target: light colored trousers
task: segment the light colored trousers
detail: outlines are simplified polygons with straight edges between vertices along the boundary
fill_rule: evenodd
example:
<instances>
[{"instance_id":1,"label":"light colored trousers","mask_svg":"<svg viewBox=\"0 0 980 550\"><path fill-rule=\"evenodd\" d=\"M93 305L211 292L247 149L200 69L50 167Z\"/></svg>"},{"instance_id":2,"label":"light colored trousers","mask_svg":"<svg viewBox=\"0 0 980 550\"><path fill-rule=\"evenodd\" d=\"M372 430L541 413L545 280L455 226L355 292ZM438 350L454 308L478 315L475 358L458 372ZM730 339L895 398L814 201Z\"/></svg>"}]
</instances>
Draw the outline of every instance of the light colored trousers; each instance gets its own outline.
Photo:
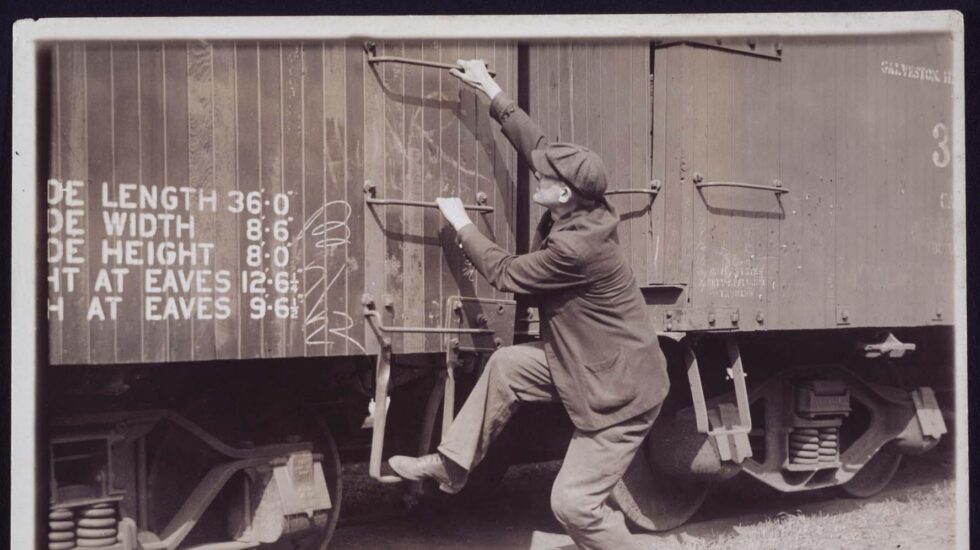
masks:
<instances>
[{"instance_id":1,"label":"light colored trousers","mask_svg":"<svg viewBox=\"0 0 980 550\"><path fill-rule=\"evenodd\" d=\"M579 547L585 549L620 550L640 547L626 528L622 514L606 504L607 497L627 469L659 412L659 406L645 413L601 430L586 432L576 429L552 489L551 502L553 513ZM542 344L538 342L501 348L490 357L482 374L437 450L469 471L484 457L488 447L521 403L558 401Z\"/></svg>"}]
</instances>

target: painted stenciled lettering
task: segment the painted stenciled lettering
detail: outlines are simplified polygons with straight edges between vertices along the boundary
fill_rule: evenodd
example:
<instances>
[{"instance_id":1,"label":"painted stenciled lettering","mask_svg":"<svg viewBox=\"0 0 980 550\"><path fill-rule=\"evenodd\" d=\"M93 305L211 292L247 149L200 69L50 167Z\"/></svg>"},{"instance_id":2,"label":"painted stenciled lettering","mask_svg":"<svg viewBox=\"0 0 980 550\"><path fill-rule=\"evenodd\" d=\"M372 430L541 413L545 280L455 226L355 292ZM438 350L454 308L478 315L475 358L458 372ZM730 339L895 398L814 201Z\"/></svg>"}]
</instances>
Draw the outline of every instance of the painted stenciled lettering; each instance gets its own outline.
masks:
<instances>
[{"instance_id":1,"label":"painted stenciled lettering","mask_svg":"<svg viewBox=\"0 0 980 550\"><path fill-rule=\"evenodd\" d=\"M64 321L67 315L93 322L112 321L135 322L140 320L122 318L118 315L135 309L120 307L127 300L141 301L142 320L221 320L233 317L232 298L236 292L246 296L251 318L299 318L299 282L296 270L290 270L290 196L282 192L267 197L260 192L243 193L235 190L223 194L212 189L139 183L91 183L76 179L47 181L47 211L48 305L49 319ZM252 244L255 270L241 271L216 268L216 244L198 231L198 216L241 214L243 240ZM75 305L79 310L66 309L65 295L80 292L88 293L84 306ZM91 240L85 232L91 223L100 224L100 237ZM96 186L98 194L86 210L89 185ZM89 271L85 264L92 264L89 278L83 287L81 274ZM265 249L265 239L271 237L272 244Z\"/></svg>"},{"instance_id":2,"label":"painted stenciled lettering","mask_svg":"<svg viewBox=\"0 0 980 550\"><path fill-rule=\"evenodd\" d=\"M951 159L951 155L948 142L948 131L945 123L937 123L932 130L932 135L934 139L938 140L937 145L939 151L932 151L932 160L935 166L941 168L945 168L949 163Z\"/></svg>"},{"instance_id":3,"label":"painted stenciled lettering","mask_svg":"<svg viewBox=\"0 0 980 550\"><path fill-rule=\"evenodd\" d=\"M882 60L880 64L881 73L891 76L950 85L952 84L952 73L951 71L938 68L908 64L901 62L886 60Z\"/></svg>"}]
</instances>

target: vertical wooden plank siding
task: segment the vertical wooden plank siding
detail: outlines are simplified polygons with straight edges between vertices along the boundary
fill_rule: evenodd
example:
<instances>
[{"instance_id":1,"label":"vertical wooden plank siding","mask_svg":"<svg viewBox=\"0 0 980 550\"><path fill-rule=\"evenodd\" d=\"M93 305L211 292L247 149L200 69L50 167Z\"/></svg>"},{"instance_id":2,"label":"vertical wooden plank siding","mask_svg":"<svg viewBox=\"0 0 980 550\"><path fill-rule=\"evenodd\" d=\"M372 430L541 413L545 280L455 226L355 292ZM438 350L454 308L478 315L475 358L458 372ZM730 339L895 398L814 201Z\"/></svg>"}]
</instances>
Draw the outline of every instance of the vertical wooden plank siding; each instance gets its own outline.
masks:
<instances>
[{"instance_id":1,"label":"vertical wooden plank siding","mask_svg":"<svg viewBox=\"0 0 980 550\"><path fill-rule=\"evenodd\" d=\"M827 116L833 112L833 89L835 76L833 71L832 60L828 60L825 40L818 40L808 50L809 58L819 80L810 86L814 94L814 111L810 113L809 124L810 129L808 145L802 153L805 159L807 193L804 197L807 215L804 225L805 239L807 251L804 255L806 268L800 273L800 289L807 289L808 301L802 293L795 306L806 311L804 326L825 326L826 306L828 294L832 295L833 286L832 271L827 267L833 248L833 236L831 220L834 187L833 178L833 158L828 158L827 149L828 140L833 138L834 117Z\"/></svg>"},{"instance_id":2,"label":"vertical wooden plank siding","mask_svg":"<svg viewBox=\"0 0 980 550\"><path fill-rule=\"evenodd\" d=\"M925 192L923 217L933 230L922 233L930 237L927 256L922 262L929 267L922 279L933 282L932 290L930 301L924 305L923 317L934 323L950 323L954 306L953 275L955 267L953 252L955 229L952 213L953 201L953 156L957 154L952 145L952 136L955 131L951 98L952 80L951 75L944 74L942 84L934 82L921 82L915 102L910 102L909 110L922 109L925 125L916 129L916 137L923 141L909 139L908 146L913 153L912 157L926 166L927 173L920 182ZM921 48L925 66L942 68L952 73L952 39L947 36L924 37L921 45L916 42L916 48Z\"/></svg>"},{"instance_id":3,"label":"vertical wooden plank siding","mask_svg":"<svg viewBox=\"0 0 980 550\"><path fill-rule=\"evenodd\" d=\"M138 43L139 71L138 75L140 95L139 100L139 166L138 183L150 186L163 186L166 167L164 122L165 118L165 89L163 57L163 46L159 43ZM144 287L145 315L141 322L143 335L142 348L143 360L149 362L163 362L169 358L169 320L157 315L150 315L152 308L162 309L160 299L166 297L168 293L147 289L141 281L139 286ZM159 231L149 240L155 247L164 242L163 231Z\"/></svg>"},{"instance_id":4,"label":"vertical wooden plank siding","mask_svg":"<svg viewBox=\"0 0 980 550\"><path fill-rule=\"evenodd\" d=\"M609 190L645 187L650 182L650 136L649 43L632 41L608 43L558 42L529 45L529 111L550 141L572 142L589 147L599 155L605 166ZM609 200L621 217L619 234L622 250L641 279L647 279L647 250L650 246L650 201L647 195L627 195L610 196ZM534 205L532 209L530 228L532 235L544 210ZM530 201L536 187L533 183L527 194Z\"/></svg>"},{"instance_id":5,"label":"vertical wooden plank siding","mask_svg":"<svg viewBox=\"0 0 980 550\"><path fill-rule=\"evenodd\" d=\"M113 164L112 170L114 183L134 184L139 182L139 103L137 52L135 44L112 46L112 66L113 126L112 130ZM117 361L130 363L142 361L141 322L132 322L142 318L143 265L118 265L120 278L112 277L113 293L123 299L117 306L116 341Z\"/></svg>"},{"instance_id":6,"label":"vertical wooden plank siding","mask_svg":"<svg viewBox=\"0 0 980 550\"><path fill-rule=\"evenodd\" d=\"M484 110L486 135L482 145L486 149L489 166L487 171L489 203L494 206L494 213L488 216L493 221L493 233L497 244L509 251L516 251L515 239L516 233L515 225L516 217L514 206L511 201L517 183L516 176L509 170L508 163L512 149L503 136L498 123L489 117L489 102ZM516 101L516 86L512 85L511 73L513 69L512 60L516 62L516 49L511 43L501 41L488 45L488 60L497 72L497 80L503 89L508 90ZM511 298L509 294L494 290L493 298Z\"/></svg>"},{"instance_id":7,"label":"vertical wooden plank siding","mask_svg":"<svg viewBox=\"0 0 980 550\"><path fill-rule=\"evenodd\" d=\"M237 164L237 137L238 119L236 109L236 83L235 44L228 42L212 44L213 96L212 104L213 130L213 183L218 196L218 204L214 222L214 271L227 273L228 281L222 284L216 275L214 284L216 317L214 323L216 359L229 359L241 357L239 346L241 336L239 315L244 297L239 287L242 258L240 254L238 215L229 211L225 199L230 191L238 191Z\"/></svg>"},{"instance_id":8,"label":"vertical wooden plank siding","mask_svg":"<svg viewBox=\"0 0 980 550\"><path fill-rule=\"evenodd\" d=\"M770 185L778 178L778 143L772 130L778 123L778 104L775 100L777 88L770 82L771 74L778 69L778 61L740 55L734 74L742 75L738 82L738 101L733 102L737 115L736 122L735 147L739 149L737 160L739 177L751 183ZM768 289L774 279L769 272L767 226L771 220L777 220L781 213L781 198L773 193L734 189L748 192L736 194L732 207L739 214L733 220L732 249L742 255L743 267L739 274L742 292L741 307L745 307L746 323L743 328L766 328L769 322L767 303Z\"/></svg>"},{"instance_id":9,"label":"vertical wooden plank siding","mask_svg":"<svg viewBox=\"0 0 980 550\"><path fill-rule=\"evenodd\" d=\"M609 189L622 189L630 187L631 172L630 168L630 129L631 105L629 105L630 57L629 44L617 43L609 46L607 61L614 72L604 83L606 87L606 101L601 106L608 119L614 122L610 125L605 125L603 136L603 145L599 153L606 167ZM626 224L621 221L618 231L621 249L635 271L638 267L632 257L633 237L627 217ZM632 195L615 195L610 202L615 206L621 217L632 215Z\"/></svg>"},{"instance_id":10,"label":"vertical wooden plank siding","mask_svg":"<svg viewBox=\"0 0 980 550\"><path fill-rule=\"evenodd\" d=\"M360 309L360 298L367 291L367 240L366 227L375 221L364 206L363 184L367 177L367 133L365 113L368 106L365 85L367 78L363 51L358 42L348 42L343 46L346 56L346 66L344 77L346 84L346 113L345 126L338 128L338 136L344 135L346 145L343 157L346 173L343 188L349 206L350 226L349 244L343 249L346 255L344 277L346 302L331 306L331 322L335 319L334 312L340 312L336 316L347 323L341 327L351 327L347 330L335 329L330 333L343 338L343 346L334 346L329 349L333 353L354 355L371 349L367 344L375 337L367 335L368 329ZM339 51L335 59L340 59ZM338 200L341 195L338 188Z\"/></svg>"},{"instance_id":11,"label":"vertical wooden plank siding","mask_svg":"<svg viewBox=\"0 0 980 550\"><path fill-rule=\"evenodd\" d=\"M650 46L644 42L633 42L629 44L630 54L630 64L628 72L630 86L629 103L631 112L629 141L631 174L628 184L631 188L647 188L651 181L650 154L650 141L651 137L650 114L651 109L649 83L650 61ZM628 221L631 233L632 251L634 271L638 283L643 284L648 278L644 276L652 262L648 254L652 237L652 225L651 198L647 195L630 195L631 206Z\"/></svg>"},{"instance_id":12,"label":"vertical wooden plank siding","mask_svg":"<svg viewBox=\"0 0 980 550\"><path fill-rule=\"evenodd\" d=\"M421 97L424 105L429 107L421 112L422 122L422 195L428 200L443 194L441 150L442 130L442 119L451 102L442 94L440 69L430 67L422 69L422 80ZM423 209L423 214L421 233L424 240L423 260L425 273L421 290L424 319L427 326L443 326L443 279L446 275L443 259L444 244L440 235L444 222L441 214L436 209ZM428 40L421 43L422 58L430 61L439 62L441 53L441 42ZM442 337L437 334L425 335L424 348L435 349L441 345Z\"/></svg>"},{"instance_id":13,"label":"vertical wooden plank siding","mask_svg":"<svg viewBox=\"0 0 980 550\"><path fill-rule=\"evenodd\" d=\"M726 210L732 202L735 189L723 187L704 188L694 195L695 240L692 284L696 290L691 304L695 307L730 304L739 298L734 294L737 262L742 254L730 249L732 217ZM692 167L708 181L727 181L736 179L733 167L733 66L737 58L726 52L704 49L705 63L696 70L707 72L706 103L698 103L698 111L709 121L696 125L696 141L701 135L702 124L704 129L704 148L701 153L703 160Z\"/></svg>"},{"instance_id":14,"label":"vertical wooden plank siding","mask_svg":"<svg viewBox=\"0 0 980 550\"><path fill-rule=\"evenodd\" d=\"M837 133L835 112L837 108L835 90L839 84L840 74L830 39L821 39L815 51L821 75L825 75L823 84L820 88L822 104L821 112L826 114L821 119L818 145L814 152L816 157L819 176L816 228L817 235L822 246L821 253L817 258L820 278L815 280L812 284L822 286L824 290L822 304L817 304L818 314L816 321L819 326L833 326L835 315L835 274L832 268L836 253L835 233L837 200L836 185L835 142Z\"/></svg>"},{"instance_id":15,"label":"vertical wooden plank siding","mask_svg":"<svg viewBox=\"0 0 980 550\"><path fill-rule=\"evenodd\" d=\"M283 208L284 198L274 198L269 205L262 204L268 220L263 229L263 238L279 249L278 255L273 257L271 272L273 277L272 296L277 308L276 317L284 313L284 355L289 356L303 356L305 350L300 292L297 271L305 265L304 251L295 238L301 230L303 222L306 155L304 144L306 119L304 115L305 98L304 93L302 44L290 42L282 44L282 62L283 176L281 191L288 202L288 208ZM283 246L288 256L288 261L282 266Z\"/></svg>"},{"instance_id":16,"label":"vertical wooden plank siding","mask_svg":"<svg viewBox=\"0 0 980 550\"><path fill-rule=\"evenodd\" d=\"M64 254L52 254L52 238L62 243L67 236L67 229L64 225L66 205L63 198L52 196L51 189L46 188L46 207L48 211L44 233L45 237L46 263L48 271L48 291L46 315L48 330L48 345L49 363L56 364L63 362L63 330L65 315L65 304L68 294L66 288L67 284L64 273L66 262ZM66 180L63 164L61 144L61 134L63 130L60 95L62 86L60 81L61 71L61 44L52 46L50 51L51 85L47 99L47 111L50 117L49 154L47 170L48 178L62 183ZM54 211L61 221L61 228L50 218Z\"/></svg>"},{"instance_id":17,"label":"vertical wooden plank siding","mask_svg":"<svg viewBox=\"0 0 980 550\"><path fill-rule=\"evenodd\" d=\"M238 196L240 200L252 194L261 195L260 173L262 162L260 154L260 102L259 77L259 43L238 43L235 48L236 62L236 81L237 157L236 164ZM261 247L249 239L246 233L248 220L253 216L247 209L240 205L234 208L237 212L237 231L239 246L240 272L246 274L247 281L240 281L242 297L239 313L240 355L251 358L263 356L263 314L261 310L265 300L264 273L262 268ZM261 253L255 254L256 246Z\"/></svg>"},{"instance_id":18,"label":"vertical wooden plank siding","mask_svg":"<svg viewBox=\"0 0 980 550\"><path fill-rule=\"evenodd\" d=\"M307 82L304 86L305 102L309 110L305 114L307 143L305 147L308 184L304 186L304 238L305 262L314 272L305 274L312 285L305 286L303 298L306 308L304 319L306 351L308 355L348 353L350 343L348 331L354 321L351 315L356 315L361 321L360 311L349 311L349 304L359 304L360 294L352 298L346 290L353 270L359 280L362 274L352 268L349 259L354 224L352 198L363 201L362 181L348 181L346 134L347 128L347 67L344 44L314 44L304 45ZM363 205L359 204L358 221L364 217ZM310 120L315 121L316 128L310 128ZM360 352L360 347L354 346L354 352Z\"/></svg>"},{"instance_id":19,"label":"vertical wooden plank siding","mask_svg":"<svg viewBox=\"0 0 980 550\"><path fill-rule=\"evenodd\" d=\"M475 150L475 190L471 199L475 203L478 192L486 194L489 206L497 206L497 197L493 166L493 127L497 124L489 115L489 103L483 98L474 93L474 110L475 116L473 129ZM495 225L498 214L494 212L485 215L477 214L471 217L481 232L499 244L504 245L503 235L497 233ZM473 58L482 59L492 65L494 64L493 43L480 43L475 45ZM484 298L495 298L498 292L484 280L480 280L477 286L477 295Z\"/></svg>"},{"instance_id":20,"label":"vertical wooden plank siding","mask_svg":"<svg viewBox=\"0 0 980 550\"><path fill-rule=\"evenodd\" d=\"M650 215L652 224L647 277L647 282L655 284L666 284L666 247L667 243L666 200L668 191L664 185L667 179L667 118L671 115L668 111L668 94L673 92L673 88L668 89L668 81L672 76L668 60L671 55L668 50L652 50L653 68L651 78L651 122L652 126L651 143L651 180L659 180L661 184L660 192L653 202Z\"/></svg>"},{"instance_id":21,"label":"vertical wooden plank siding","mask_svg":"<svg viewBox=\"0 0 980 550\"><path fill-rule=\"evenodd\" d=\"M876 80L870 100L873 104L876 115L873 123L875 128L872 138L874 156L868 161L873 170L870 178L873 183L869 208L873 213L871 231L873 247L873 283L871 295L872 304L870 321L876 324L886 322L892 318L894 307L889 301L888 292L891 285L890 278L894 276L890 272L895 260L888 255L891 229L890 211L891 196L890 189L893 183L893 165L895 152L890 149L892 124L888 119L892 114L894 100L894 87L902 85L880 73L876 73ZM895 58L894 45L887 40L875 40L873 49L876 60L890 60Z\"/></svg>"},{"instance_id":22,"label":"vertical wooden plank siding","mask_svg":"<svg viewBox=\"0 0 980 550\"><path fill-rule=\"evenodd\" d=\"M857 87L854 107L856 111L854 139L859 141L854 147L855 161L859 166L854 168L853 174L858 180L855 185L859 187L851 210L854 217L852 234L849 241L860 244L849 246L851 257L861 265L856 269L858 278L853 290L858 296L855 307L855 317L852 323L869 324L872 316L871 306L872 302L869 292L872 269L869 261L873 252L873 245L871 241L869 207L872 195L873 183L871 176L875 172L869 161L875 112L870 102L875 72L867 69L873 66L876 58L870 50L868 38L860 41L856 62L856 73ZM855 266L847 266L851 270L855 270ZM842 306L851 306L842 302Z\"/></svg>"},{"instance_id":23,"label":"vertical wooden plank siding","mask_svg":"<svg viewBox=\"0 0 980 550\"><path fill-rule=\"evenodd\" d=\"M212 78L213 74L211 48L208 43L196 42L187 45L188 175L187 185L203 196L216 195L213 182L213 110L212 103L213 87ZM194 359L213 359L215 355L215 332L213 320L203 319L192 313L190 321L193 344L192 355ZM194 235L190 235L189 243L214 242L214 213L206 210L195 213ZM214 293L209 291L206 296L196 289L188 294L194 300L214 300ZM198 266L197 276L212 268L214 264Z\"/></svg>"},{"instance_id":24,"label":"vertical wooden plank siding","mask_svg":"<svg viewBox=\"0 0 980 550\"><path fill-rule=\"evenodd\" d=\"M929 93L928 85L934 83L909 80L906 85L902 108L906 118L902 139L904 148L909 154L905 157L907 180L903 188L907 208L906 219L909 224L906 255L908 259L906 268L910 271L908 275L913 284L927 277L927 249L932 229L920 221L927 218L928 188L926 184L929 156L923 153L932 151L931 126L928 121L929 110L926 106ZM910 37L904 44L904 58L907 63L918 66L930 66L934 65L926 56L926 37ZM926 321L932 317L927 313L930 306L926 300L906 301L906 306L903 310L903 325ZM920 101L922 108L914 108Z\"/></svg>"},{"instance_id":25,"label":"vertical wooden plank siding","mask_svg":"<svg viewBox=\"0 0 980 550\"><path fill-rule=\"evenodd\" d=\"M780 178L792 191L783 197L785 214L780 231L780 253L778 294L776 302L778 310L778 327L796 327L800 325L800 315L797 304L808 295L807 289L802 288L799 274L804 272L803 261L805 231L803 227L808 183L804 178L803 153L808 135L806 114L817 109L811 83L807 82L805 65L808 60L804 46L795 44L792 49L784 49L781 95L780 142Z\"/></svg>"},{"instance_id":26,"label":"vertical wooden plank siding","mask_svg":"<svg viewBox=\"0 0 980 550\"><path fill-rule=\"evenodd\" d=\"M262 203L271 202L276 194L283 190L283 168L285 153L283 141L284 136L283 119L283 54L281 44L260 44L258 56L259 121L259 183ZM273 286L267 284L262 296L266 310L262 323L263 329L262 357L279 357L285 352L285 340L284 321L275 315ZM265 239L263 234L250 236L246 225L246 238L252 246L259 245L262 251L261 264L265 282L271 280L275 273L272 256L276 247L271 239ZM258 214L252 213L246 222L255 227L255 219L262 226L275 221L278 217L267 215L264 209Z\"/></svg>"},{"instance_id":27,"label":"vertical wooden plank siding","mask_svg":"<svg viewBox=\"0 0 980 550\"><path fill-rule=\"evenodd\" d=\"M459 89L459 106L460 128L458 151L459 175L459 197L466 203L473 204L478 190L477 180L478 118L478 106L481 99L476 96L476 92L463 84ZM481 295L481 287L488 285L474 269L468 259L464 263L464 280L460 280L460 292L464 295ZM472 42L461 42L459 46L459 59L473 59L478 57L477 45ZM485 233L487 225L479 220L476 225Z\"/></svg>"},{"instance_id":28,"label":"vertical wooden plank siding","mask_svg":"<svg viewBox=\"0 0 980 550\"><path fill-rule=\"evenodd\" d=\"M291 251L297 257L291 258L302 291L297 297L299 308L298 318L290 321L290 341L298 347L297 355L316 356L327 353L326 330L328 311L326 268L326 253L323 233L325 229L326 159L325 132L326 134L324 63L324 45L320 43L305 43L300 45L301 147L301 187L290 196L290 210L300 221L290 233L290 242L294 244ZM294 331L298 332L300 342L295 342Z\"/></svg>"},{"instance_id":29,"label":"vertical wooden plank siding","mask_svg":"<svg viewBox=\"0 0 980 550\"><path fill-rule=\"evenodd\" d=\"M164 114L164 185L176 187L188 186L189 180L188 136L188 83L187 46L182 43L166 43L164 47L163 55ZM189 316L181 315L175 316L163 314L169 319L168 361L185 361L193 359L194 343L194 336ZM164 240L171 246L178 247L189 240L187 230L178 235L176 231L172 231ZM178 301L185 294L168 285L167 301Z\"/></svg>"},{"instance_id":30,"label":"vertical wooden plank siding","mask_svg":"<svg viewBox=\"0 0 980 550\"><path fill-rule=\"evenodd\" d=\"M709 132L709 94L710 88L707 58L711 52L702 48L692 48L690 52L691 65L688 81L694 90L689 100L693 107L687 130L685 144L685 155L688 159L692 177L694 173L705 174L709 166L708 138ZM690 212L692 231L685 233L683 248L689 251L691 271L689 276L692 284L690 299L692 305L707 305L707 301L702 299L701 294L706 294L706 288L701 279L706 261L704 244L709 236L712 221L706 214L704 196L694 188L693 182L689 182L685 195L689 202L683 207L683 212Z\"/></svg>"},{"instance_id":31,"label":"vertical wooden plank siding","mask_svg":"<svg viewBox=\"0 0 980 550\"><path fill-rule=\"evenodd\" d=\"M112 191L112 129L111 64L109 44L100 43L87 45L85 62L86 70L86 131L88 150L88 178L86 203L90 209L101 205L103 201L101 194L104 182L107 186L110 200L115 200L115 195ZM111 248L114 240L106 231L102 216L87 216L88 226L86 236L88 246L87 261L88 278L91 285L87 290L89 294L85 317L90 325L89 357L91 361L112 363L115 359L115 324L109 316L109 303L106 298L112 295L111 289L106 286L107 272L117 266L111 256L104 262L97 259L102 257L103 247Z\"/></svg>"},{"instance_id":32,"label":"vertical wooden plank siding","mask_svg":"<svg viewBox=\"0 0 980 550\"><path fill-rule=\"evenodd\" d=\"M766 328L780 327L778 300L781 289L781 273L780 268L782 255L781 234L783 223L787 214L787 205L784 195L777 199L778 203L773 215L766 219L766 305ZM785 93L784 88L788 80L785 65L782 61L778 64L768 65L769 71L768 86L769 92L766 98L771 110L771 124L764 130L771 141L775 153L767 173L782 181L783 166L782 149L782 126L785 120L786 112Z\"/></svg>"},{"instance_id":33,"label":"vertical wooden plank siding","mask_svg":"<svg viewBox=\"0 0 980 550\"><path fill-rule=\"evenodd\" d=\"M379 198L427 201L452 194L471 204L484 192L495 212L472 216L480 229L508 251L516 246L516 155L488 113L488 104L445 71L390 63L371 66L358 42L65 44L52 47L50 177L57 182L79 181L84 205L50 204L49 223L75 215L82 232L81 260L54 255L49 263L49 342L51 363L124 363L376 353L375 337L364 324L359 297L370 292L387 325L438 327L449 295L510 298L479 279L437 210L402 206L365 208L363 182L372 180ZM687 284L686 306L738 308L742 330L945 324L952 313L951 118L950 43L946 36L788 40L779 61L685 44L656 49L643 42L558 42L528 45L528 109L549 139L579 143L596 150L606 165L610 189L645 187L654 178L663 182L658 198L625 194L611 199L622 217L620 242L641 283ZM511 42L381 42L379 53L446 62L475 57L488 60L506 94L517 97L517 45ZM769 184L778 177L791 192L785 195L735 188L694 189L695 171L707 179ZM397 352L439 352L442 336L413 334L392 337ZM49 255L67 244L67 227L51 227ZM529 228L534 229L543 209L531 206ZM939 70L924 76L907 67Z\"/></svg>"},{"instance_id":34,"label":"vertical wooden plank siding","mask_svg":"<svg viewBox=\"0 0 980 550\"><path fill-rule=\"evenodd\" d=\"M385 308L390 299L391 310L390 324L398 326L405 325L405 311L403 302L405 225L407 207L390 206L385 208L384 228L386 250L384 258L385 289L383 299ZM404 125L405 102L387 99L384 103L384 178L383 197L389 199L406 199L405 167L406 153ZM395 63L385 63L383 67L382 93L392 96L405 96L404 87L405 66ZM384 43L384 55L402 57L405 50L402 42ZM394 350L402 350L406 335L397 333L390 336Z\"/></svg>"},{"instance_id":35,"label":"vertical wooden plank siding","mask_svg":"<svg viewBox=\"0 0 980 550\"><path fill-rule=\"evenodd\" d=\"M843 79L836 89L836 123L837 127L836 154L837 224L835 228L836 253L835 258L835 303L837 311L828 320L829 324L861 323L865 313L865 297L862 289L865 277L863 256L865 244L862 220L866 185L860 174L864 163L860 153L867 142L865 126L864 99L866 80L866 59L861 55L862 48L851 43L834 47L837 65ZM846 310L847 320L841 317Z\"/></svg>"},{"instance_id":36,"label":"vertical wooden plank siding","mask_svg":"<svg viewBox=\"0 0 980 550\"><path fill-rule=\"evenodd\" d=\"M62 86L60 105L62 127L60 148L63 159L63 170L66 180L82 181L92 185L89 173L87 119L88 115L87 104L88 83L86 46L82 44L71 44L60 48ZM75 274L73 291L69 289L66 276L65 321L63 325L63 361L85 363L90 361L92 324L85 320L89 299L91 282L86 264L78 263L70 267L78 270ZM92 238L90 231L94 212L88 200L86 188L81 188L80 194L86 205L81 216L80 228L84 230L84 237L86 241ZM80 252L87 262L97 261L84 245Z\"/></svg>"},{"instance_id":37,"label":"vertical wooden plank siding","mask_svg":"<svg viewBox=\"0 0 980 550\"><path fill-rule=\"evenodd\" d=\"M688 182L686 159L682 157L684 137L681 132L690 113L686 94L691 91L687 81L687 46L657 50L658 58L663 58L663 65L671 69L666 74L666 91L664 100L666 114L664 123L665 127L664 148L665 152L664 177L658 201L663 203L666 214L664 219L663 260L664 283L690 283L689 265L683 266L682 229L685 224L690 224L689 217L683 209L684 184Z\"/></svg>"},{"instance_id":38,"label":"vertical wooden plank siding","mask_svg":"<svg viewBox=\"0 0 980 550\"><path fill-rule=\"evenodd\" d=\"M424 97L422 84L423 72L422 68L412 67L404 72L404 82L403 141L405 145L403 180L405 198L409 200L428 200L424 195L423 167L423 116L426 109L420 102ZM422 208L403 208L404 226L404 250L401 288L403 300L400 306L404 312L404 324L412 326L426 326L423 308L424 284L427 274L423 256L425 248L424 213ZM422 334L408 334L404 342L406 350L424 351L425 338ZM422 58L421 42L405 42L404 54L407 58Z\"/></svg>"},{"instance_id":39,"label":"vertical wooden plank siding","mask_svg":"<svg viewBox=\"0 0 980 550\"><path fill-rule=\"evenodd\" d=\"M385 81L385 73L386 69L384 65L372 65L363 69L363 95L364 99L363 112L364 180L375 184L378 196L390 198L386 184L386 163L385 138L386 134L385 105L382 89ZM392 324L391 311L384 308L385 278L387 266L387 243L391 229L389 225L385 207L369 206L364 209L364 248L363 253L365 285L363 290L374 298L376 310L380 312L386 324ZM365 325L364 338L370 344L367 349L371 352L378 349L375 337ZM364 59L357 59L362 64Z\"/></svg>"},{"instance_id":40,"label":"vertical wooden plank siding","mask_svg":"<svg viewBox=\"0 0 980 550\"><path fill-rule=\"evenodd\" d=\"M881 173L880 200L876 201L878 223L875 228L875 239L878 244L880 285L876 299L877 323L894 323L901 310L899 296L896 292L902 275L897 272L902 261L895 253L904 254L908 251L898 249L897 244L904 244L904 231L898 231L902 206L901 191L900 159L905 153L896 149L902 141L904 130L895 120L904 118L904 113L900 113L902 92L908 79L884 82L886 75L878 73L878 77L881 82L881 94L876 100L882 108L881 129L876 139L880 144L882 153L879 168ZM902 45L892 39L885 39L881 43L882 59L895 60L904 58Z\"/></svg>"},{"instance_id":41,"label":"vertical wooden plank siding","mask_svg":"<svg viewBox=\"0 0 980 550\"><path fill-rule=\"evenodd\" d=\"M439 71L440 98L447 104L439 110L439 127L441 131L439 146L440 164L439 196L460 196L460 167L459 163L460 145L466 130L461 126L461 83L446 71ZM457 295L466 287L463 271L464 265L463 253L455 243L455 233L451 227L447 227L440 214L439 225L440 244L442 249L443 261L441 282L442 298ZM463 56L457 41L442 42L438 49L441 63L454 63ZM440 299L440 309L445 307L444 301Z\"/></svg>"}]
</instances>

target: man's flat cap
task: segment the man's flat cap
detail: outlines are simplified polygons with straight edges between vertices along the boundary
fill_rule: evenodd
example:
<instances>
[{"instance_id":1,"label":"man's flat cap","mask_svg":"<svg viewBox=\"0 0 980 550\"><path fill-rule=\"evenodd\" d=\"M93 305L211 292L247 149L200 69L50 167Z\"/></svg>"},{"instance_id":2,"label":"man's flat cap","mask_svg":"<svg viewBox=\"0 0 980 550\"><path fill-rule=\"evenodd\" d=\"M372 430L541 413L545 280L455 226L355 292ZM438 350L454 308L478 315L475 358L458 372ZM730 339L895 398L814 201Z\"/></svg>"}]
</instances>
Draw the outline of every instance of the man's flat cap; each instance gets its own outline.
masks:
<instances>
[{"instance_id":1,"label":"man's flat cap","mask_svg":"<svg viewBox=\"0 0 980 550\"><path fill-rule=\"evenodd\" d=\"M575 144L558 142L550 144L544 148L533 150L531 154L534 167L539 173L561 180L585 197L594 200L602 200L607 187L604 165L596 153L585 147Z\"/></svg>"}]
</instances>

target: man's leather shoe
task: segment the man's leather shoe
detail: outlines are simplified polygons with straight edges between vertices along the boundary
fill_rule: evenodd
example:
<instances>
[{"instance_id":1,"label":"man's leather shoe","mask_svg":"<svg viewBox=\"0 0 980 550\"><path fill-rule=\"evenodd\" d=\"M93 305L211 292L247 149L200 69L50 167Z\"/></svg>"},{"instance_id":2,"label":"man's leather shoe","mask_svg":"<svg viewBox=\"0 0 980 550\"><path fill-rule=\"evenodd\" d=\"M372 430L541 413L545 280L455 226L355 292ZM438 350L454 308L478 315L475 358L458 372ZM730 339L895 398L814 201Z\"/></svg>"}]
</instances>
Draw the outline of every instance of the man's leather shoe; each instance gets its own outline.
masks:
<instances>
[{"instance_id":1,"label":"man's leather shoe","mask_svg":"<svg viewBox=\"0 0 980 550\"><path fill-rule=\"evenodd\" d=\"M432 453L418 458L405 456L394 456L389 459L388 463L398 476L406 480L415 481L425 479L432 479L439 483L440 490L452 494L458 493L463 487L467 480L468 472L462 467L438 453Z\"/></svg>"}]
</instances>

